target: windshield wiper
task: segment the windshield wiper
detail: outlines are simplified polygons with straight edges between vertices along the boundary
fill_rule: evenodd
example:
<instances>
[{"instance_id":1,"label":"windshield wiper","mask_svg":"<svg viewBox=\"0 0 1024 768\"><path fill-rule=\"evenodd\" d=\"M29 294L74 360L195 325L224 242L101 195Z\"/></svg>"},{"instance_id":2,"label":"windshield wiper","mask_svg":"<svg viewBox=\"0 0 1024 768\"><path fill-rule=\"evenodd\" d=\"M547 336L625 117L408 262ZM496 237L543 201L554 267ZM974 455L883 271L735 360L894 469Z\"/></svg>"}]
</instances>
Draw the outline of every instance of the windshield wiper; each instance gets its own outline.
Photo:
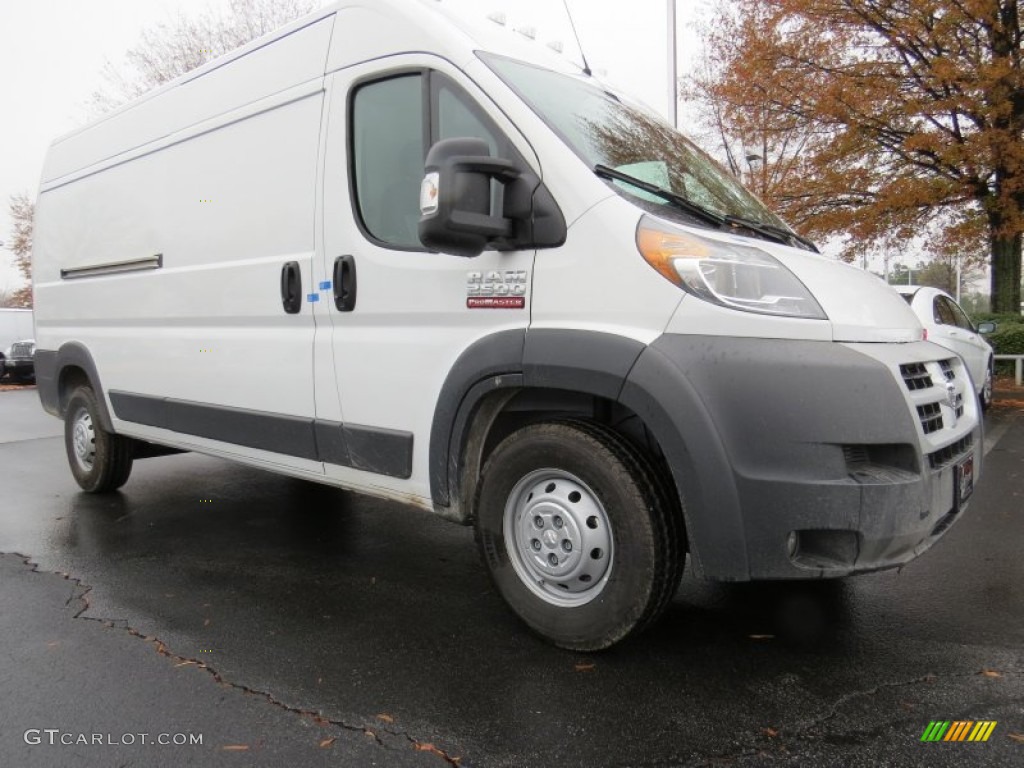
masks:
<instances>
[{"instance_id":1,"label":"windshield wiper","mask_svg":"<svg viewBox=\"0 0 1024 768\"><path fill-rule=\"evenodd\" d=\"M768 239L792 246L795 242L816 253L821 253L814 242L785 228L734 215L722 215L704 207L678 194L636 177L598 163L593 170L595 174L601 177L626 183L643 191L661 198L683 210L719 228L743 228L757 233Z\"/></svg>"},{"instance_id":2,"label":"windshield wiper","mask_svg":"<svg viewBox=\"0 0 1024 768\"><path fill-rule=\"evenodd\" d=\"M595 174L601 177L626 183L648 193L661 198L673 204L679 208L720 228L728 223L726 218L682 196L639 178L619 171L601 164L596 164L593 170Z\"/></svg>"},{"instance_id":3,"label":"windshield wiper","mask_svg":"<svg viewBox=\"0 0 1024 768\"><path fill-rule=\"evenodd\" d=\"M814 242L788 229L762 222L738 216L729 215L724 217L725 222L731 226L744 228L754 231L788 245L793 245L793 241L816 253L821 253Z\"/></svg>"}]
</instances>

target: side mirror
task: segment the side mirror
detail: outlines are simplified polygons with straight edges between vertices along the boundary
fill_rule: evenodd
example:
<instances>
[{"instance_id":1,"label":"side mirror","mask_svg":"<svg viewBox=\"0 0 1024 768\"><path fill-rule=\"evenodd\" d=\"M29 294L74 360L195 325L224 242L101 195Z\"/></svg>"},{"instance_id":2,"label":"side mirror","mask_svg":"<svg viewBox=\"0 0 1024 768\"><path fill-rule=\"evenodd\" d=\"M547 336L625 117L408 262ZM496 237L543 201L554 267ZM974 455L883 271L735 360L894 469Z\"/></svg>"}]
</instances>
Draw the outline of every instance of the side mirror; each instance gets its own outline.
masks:
<instances>
[{"instance_id":1,"label":"side mirror","mask_svg":"<svg viewBox=\"0 0 1024 768\"><path fill-rule=\"evenodd\" d=\"M520 177L521 173L511 160L490 157L488 143L478 138L455 138L438 141L428 152L420 196L419 238L425 247L435 250L470 257L479 255L491 240L513 236L516 221L504 216L504 211L492 211L492 180L507 185Z\"/></svg>"},{"instance_id":2,"label":"side mirror","mask_svg":"<svg viewBox=\"0 0 1024 768\"><path fill-rule=\"evenodd\" d=\"M996 323L992 322L983 322L978 324L977 329L978 333L983 334L990 334L995 332L997 328Z\"/></svg>"}]
</instances>

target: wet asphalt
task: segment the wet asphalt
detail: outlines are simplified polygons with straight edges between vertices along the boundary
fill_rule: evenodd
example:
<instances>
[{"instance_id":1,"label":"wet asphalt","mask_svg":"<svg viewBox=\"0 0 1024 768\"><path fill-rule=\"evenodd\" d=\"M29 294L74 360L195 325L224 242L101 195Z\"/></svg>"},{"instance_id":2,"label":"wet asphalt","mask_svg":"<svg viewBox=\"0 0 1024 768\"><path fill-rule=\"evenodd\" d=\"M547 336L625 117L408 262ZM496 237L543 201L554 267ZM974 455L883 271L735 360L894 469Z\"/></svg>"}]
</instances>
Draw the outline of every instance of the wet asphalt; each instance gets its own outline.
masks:
<instances>
[{"instance_id":1,"label":"wet asphalt","mask_svg":"<svg viewBox=\"0 0 1024 768\"><path fill-rule=\"evenodd\" d=\"M932 551L903 569L834 582L799 584L713 585L686 577L663 622L643 636L603 654L587 656L556 650L529 634L503 606L476 555L471 532L416 510L191 454L140 461L122 492L100 497L79 493L65 464L60 422L42 413L33 389L0 394L0 766L560 766L943 766L1024 764L1024 409L1003 402L988 417L987 463L968 512ZM987 743L922 743L919 737L932 720L997 721ZM151 741L196 738L203 744L161 745Z\"/></svg>"}]
</instances>

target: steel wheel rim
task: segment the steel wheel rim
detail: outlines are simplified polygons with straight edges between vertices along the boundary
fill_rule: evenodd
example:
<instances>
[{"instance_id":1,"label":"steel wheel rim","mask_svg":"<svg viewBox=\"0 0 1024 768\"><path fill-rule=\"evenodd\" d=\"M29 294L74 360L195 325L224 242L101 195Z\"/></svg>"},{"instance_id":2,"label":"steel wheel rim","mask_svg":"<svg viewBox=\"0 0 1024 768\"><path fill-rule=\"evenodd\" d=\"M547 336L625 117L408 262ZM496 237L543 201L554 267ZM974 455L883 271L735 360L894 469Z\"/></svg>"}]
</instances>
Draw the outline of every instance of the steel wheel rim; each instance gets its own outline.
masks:
<instances>
[{"instance_id":1,"label":"steel wheel rim","mask_svg":"<svg viewBox=\"0 0 1024 768\"><path fill-rule=\"evenodd\" d=\"M606 511L594 491L577 477L560 469L539 469L523 477L510 492L503 516L503 532L512 565L523 584L532 592L547 603L561 607L572 607L586 604L598 597L608 582L614 559L614 540Z\"/></svg>"},{"instance_id":2,"label":"steel wheel rim","mask_svg":"<svg viewBox=\"0 0 1024 768\"><path fill-rule=\"evenodd\" d=\"M92 418L87 409L83 407L76 412L72 421L71 434L71 440L75 461L83 471L90 472L93 468L95 457L95 429Z\"/></svg>"}]
</instances>

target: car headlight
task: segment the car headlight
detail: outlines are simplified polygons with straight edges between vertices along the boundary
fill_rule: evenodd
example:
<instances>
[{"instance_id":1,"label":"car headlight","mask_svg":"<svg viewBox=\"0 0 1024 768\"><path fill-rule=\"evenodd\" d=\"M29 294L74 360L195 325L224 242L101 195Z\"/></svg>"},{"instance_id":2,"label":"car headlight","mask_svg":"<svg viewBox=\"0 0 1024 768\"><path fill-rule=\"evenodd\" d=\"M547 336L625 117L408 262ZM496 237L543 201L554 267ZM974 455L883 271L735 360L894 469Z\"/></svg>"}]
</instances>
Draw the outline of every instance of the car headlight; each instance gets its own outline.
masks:
<instances>
[{"instance_id":1,"label":"car headlight","mask_svg":"<svg viewBox=\"0 0 1024 768\"><path fill-rule=\"evenodd\" d=\"M726 307L755 313L823 320L828 319L819 304L799 279L778 260L763 250L753 247L720 242L690 233L645 215L637 226L637 247L647 263L667 279L700 299Z\"/></svg>"}]
</instances>

